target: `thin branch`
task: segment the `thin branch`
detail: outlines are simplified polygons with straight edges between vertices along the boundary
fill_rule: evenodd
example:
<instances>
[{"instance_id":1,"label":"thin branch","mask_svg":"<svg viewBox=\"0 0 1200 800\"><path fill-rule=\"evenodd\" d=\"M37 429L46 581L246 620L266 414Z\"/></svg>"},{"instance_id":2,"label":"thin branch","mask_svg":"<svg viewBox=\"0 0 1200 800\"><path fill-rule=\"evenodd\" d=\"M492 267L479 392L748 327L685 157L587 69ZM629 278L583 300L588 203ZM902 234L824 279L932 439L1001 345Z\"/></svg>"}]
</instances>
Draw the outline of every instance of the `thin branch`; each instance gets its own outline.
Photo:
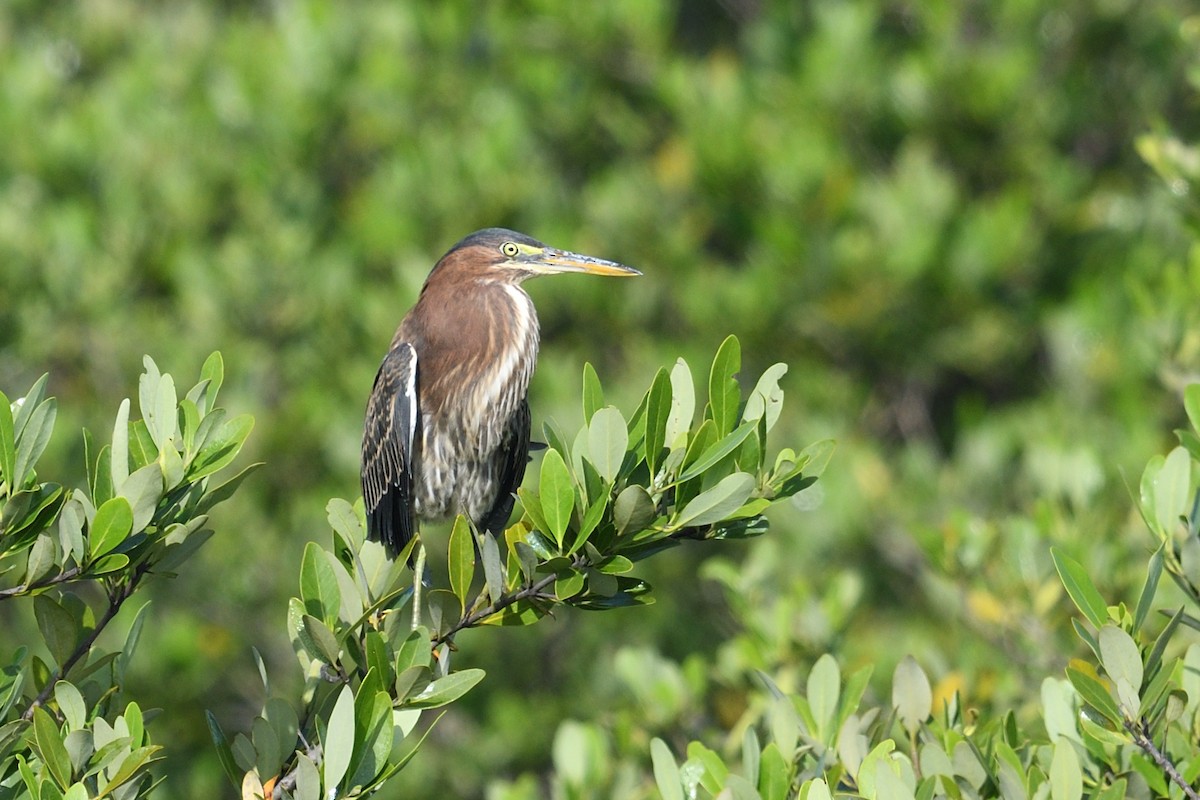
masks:
<instances>
[{"instance_id":1,"label":"thin branch","mask_svg":"<svg viewBox=\"0 0 1200 800\"><path fill-rule=\"evenodd\" d=\"M435 647L447 641L451 641L456 633L463 629L475 626L482 620L520 601L533 598L542 594L546 588L553 584L557 577L555 574L549 574L538 581L512 594L502 595L500 599L482 608L465 615L448 630L432 638L432 643Z\"/></svg>"},{"instance_id":2,"label":"thin branch","mask_svg":"<svg viewBox=\"0 0 1200 800\"><path fill-rule=\"evenodd\" d=\"M27 595L33 591L80 579L82 571L80 567L76 566L66 570L51 578L44 579L28 584L24 584L6 589L0 590L0 600Z\"/></svg>"},{"instance_id":3,"label":"thin branch","mask_svg":"<svg viewBox=\"0 0 1200 800\"><path fill-rule=\"evenodd\" d=\"M1200 800L1200 794L1190 785L1186 781L1172 762L1160 751L1146 732L1146 727L1144 723L1135 723L1126 719L1123 725L1133 738L1134 743L1144 750L1173 782L1178 785L1190 800Z\"/></svg>"},{"instance_id":4,"label":"thin branch","mask_svg":"<svg viewBox=\"0 0 1200 800\"><path fill-rule=\"evenodd\" d=\"M298 778L298 762L295 766L276 782L272 792L272 799L277 800L282 797L285 791L290 793L295 789ZM320 743L315 742L305 747L304 753L315 765L319 766L323 757L322 747Z\"/></svg>"},{"instance_id":5,"label":"thin branch","mask_svg":"<svg viewBox=\"0 0 1200 800\"><path fill-rule=\"evenodd\" d=\"M99 636L116 615L127 599L132 596L142 578L147 572L146 566L142 565L137 570L128 583L121 587L114 596L110 596L108 608L89 633L77 645L74 651L52 675L43 688L22 715L23 720L31 720L36 709L46 703L52 693L56 684L65 677L78 661L90 652L91 648Z\"/></svg>"}]
</instances>

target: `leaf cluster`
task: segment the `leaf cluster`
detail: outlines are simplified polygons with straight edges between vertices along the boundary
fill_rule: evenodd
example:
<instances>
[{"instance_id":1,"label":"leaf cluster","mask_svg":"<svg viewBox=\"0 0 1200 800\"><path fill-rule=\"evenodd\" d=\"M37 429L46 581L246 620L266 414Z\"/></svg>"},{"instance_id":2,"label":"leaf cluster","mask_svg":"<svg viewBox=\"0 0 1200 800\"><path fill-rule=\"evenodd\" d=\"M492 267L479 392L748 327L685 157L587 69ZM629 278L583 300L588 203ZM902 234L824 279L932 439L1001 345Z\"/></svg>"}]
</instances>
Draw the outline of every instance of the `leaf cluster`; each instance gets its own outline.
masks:
<instances>
[{"instance_id":1,"label":"leaf cluster","mask_svg":"<svg viewBox=\"0 0 1200 800\"><path fill-rule=\"evenodd\" d=\"M446 578L425 589L425 545L416 540L391 561L380 544L366 540L363 506L335 499L327 507L333 546L307 545L301 567L300 592L288 605L288 634L306 680L299 713L281 698L271 697L249 730L229 738L211 713L208 722L227 775L246 797L369 796L408 764L433 725L417 728L422 711L452 704L484 678L482 669L450 670L455 636L466 628L533 624L563 605L600 611L650 602L651 586L631 574L636 563L692 539L738 539L767 531L766 509L812 484L832 449L825 442L798 453L788 448L768 460L768 435L781 411L783 364L768 369L743 401L739 387L740 345L730 336L719 348L708 374L708 403L698 415L691 371L683 360L659 372L628 421L618 408L606 404L595 369L585 366L583 388L585 424L570 445L554 427L544 429L550 445L541 462L536 487L518 490L524 513L500 538L479 533L460 515L448 537ZM416 547L412 585L399 580ZM263 669L264 691L271 691Z\"/></svg>"},{"instance_id":2,"label":"leaf cluster","mask_svg":"<svg viewBox=\"0 0 1200 800\"><path fill-rule=\"evenodd\" d=\"M87 486L68 492L62 485L41 480L35 465L51 437L56 414L55 399L45 396L45 375L16 403L0 393L0 602L31 605L46 656L38 655L31 643L19 645L0 671L0 776L0 797L64 798L111 797L121 800L147 795L156 783L148 768L162 756L145 727L154 714L123 698L125 674L139 639L147 606L142 604L119 651L105 651L96 644L101 633L149 576L171 576L214 532L206 526L210 508L232 495L253 467L215 486L211 479L235 459L253 425L249 416L230 417L215 403L223 378L223 361L216 352L204 364L199 381L180 399L173 380L147 356L139 385L140 419L130 421L130 400L120 403L110 442L98 448L86 430Z\"/></svg>"}]
</instances>

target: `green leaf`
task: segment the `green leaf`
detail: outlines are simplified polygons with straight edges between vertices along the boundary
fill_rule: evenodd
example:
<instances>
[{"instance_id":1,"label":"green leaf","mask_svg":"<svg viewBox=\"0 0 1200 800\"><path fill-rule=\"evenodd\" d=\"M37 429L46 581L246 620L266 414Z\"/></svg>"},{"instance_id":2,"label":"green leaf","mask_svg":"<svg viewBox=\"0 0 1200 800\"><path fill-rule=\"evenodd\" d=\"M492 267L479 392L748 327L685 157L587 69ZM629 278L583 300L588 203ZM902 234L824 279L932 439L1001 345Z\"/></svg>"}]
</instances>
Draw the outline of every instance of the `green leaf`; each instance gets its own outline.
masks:
<instances>
[{"instance_id":1,"label":"green leaf","mask_svg":"<svg viewBox=\"0 0 1200 800\"><path fill-rule=\"evenodd\" d=\"M654 522L657 516L653 501L642 486L632 484L624 489L617 497L613 505L613 520L618 536L624 535L642 530Z\"/></svg>"},{"instance_id":2,"label":"green leaf","mask_svg":"<svg viewBox=\"0 0 1200 800\"><path fill-rule=\"evenodd\" d=\"M758 783L758 792L762 800L788 800L792 777L789 766L788 760L784 758L778 745L771 743L764 748L761 756ZM876 797L883 798L882 792Z\"/></svg>"},{"instance_id":3,"label":"green leaf","mask_svg":"<svg viewBox=\"0 0 1200 800\"><path fill-rule=\"evenodd\" d=\"M167 491L174 489L184 482L185 474L185 465L183 459L173 440L169 440L160 453L157 463L161 471L161 477Z\"/></svg>"},{"instance_id":4,"label":"green leaf","mask_svg":"<svg viewBox=\"0 0 1200 800\"><path fill-rule=\"evenodd\" d=\"M837 661L830 654L824 654L814 664L807 679L806 696L813 716L818 726L817 735L828 742L830 734L836 734L837 730L834 724L839 699L841 676Z\"/></svg>"},{"instance_id":5,"label":"green leaf","mask_svg":"<svg viewBox=\"0 0 1200 800\"><path fill-rule=\"evenodd\" d=\"M431 656L431 634L427 628L420 626L415 630L411 631L398 649L395 668L397 675L414 666L429 667Z\"/></svg>"},{"instance_id":6,"label":"green leaf","mask_svg":"<svg viewBox=\"0 0 1200 800\"><path fill-rule=\"evenodd\" d=\"M330 629L319 619L309 614L304 614L301 618L301 628L298 632L305 647L313 658L319 659L330 665L337 664L340 652L336 638Z\"/></svg>"},{"instance_id":7,"label":"green leaf","mask_svg":"<svg viewBox=\"0 0 1200 800\"><path fill-rule=\"evenodd\" d=\"M740 388L734 376L741 370L740 344L736 336L730 335L722 343L718 349L710 370L709 383L709 405L711 417L716 425L718 435L723 436L735 428L740 400Z\"/></svg>"},{"instance_id":8,"label":"green leaf","mask_svg":"<svg viewBox=\"0 0 1200 800\"><path fill-rule=\"evenodd\" d=\"M16 439L20 439L34 411L43 401L45 397L45 390L48 379L48 373L44 373L33 385L22 400L20 406L16 412L14 420L14 435Z\"/></svg>"},{"instance_id":9,"label":"green leaf","mask_svg":"<svg viewBox=\"0 0 1200 800\"><path fill-rule=\"evenodd\" d=\"M663 800L685 800L679 768L668 746L660 739L656 737L651 742L651 751L653 770L657 787Z\"/></svg>"},{"instance_id":10,"label":"green leaf","mask_svg":"<svg viewBox=\"0 0 1200 800\"><path fill-rule=\"evenodd\" d=\"M681 445L681 440L691 428L695 410L695 393L693 380L689 367L681 357L676 362L670 373L672 398L670 411L666 422L664 436L666 447L673 448Z\"/></svg>"},{"instance_id":11,"label":"green leaf","mask_svg":"<svg viewBox=\"0 0 1200 800\"><path fill-rule=\"evenodd\" d=\"M111 477L114 489L118 491L129 475L129 420L130 402L127 397L120 405L114 424L110 460Z\"/></svg>"},{"instance_id":12,"label":"green leaf","mask_svg":"<svg viewBox=\"0 0 1200 800\"><path fill-rule=\"evenodd\" d=\"M739 472L727 476L710 489L702 493L690 501L672 524L675 529L692 526L709 525L720 521L743 505L755 488L754 477L746 473Z\"/></svg>"},{"instance_id":13,"label":"green leaf","mask_svg":"<svg viewBox=\"0 0 1200 800\"><path fill-rule=\"evenodd\" d=\"M247 466L233 477L218 486L208 489L201 501L196 505L194 514L205 514L218 504L232 497L240 487L247 477L260 468L264 466L264 462L256 462ZM361 545L361 539L358 544Z\"/></svg>"},{"instance_id":14,"label":"green leaf","mask_svg":"<svg viewBox=\"0 0 1200 800\"><path fill-rule=\"evenodd\" d=\"M44 707L40 706L34 710L33 720L34 738L39 754L58 786L65 789L71 784L72 771L69 756L63 742L61 733L57 725Z\"/></svg>"},{"instance_id":15,"label":"green leaf","mask_svg":"<svg viewBox=\"0 0 1200 800\"><path fill-rule=\"evenodd\" d=\"M912 655L906 655L897 665L893 677L892 704L901 723L912 738L932 713L932 696L931 687L927 677Z\"/></svg>"},{"instance_id":16,"label":"green leaf","mask_svg":"<svg viewBox=\"0 0 1200 800\"><path fill-rule=\"evenodd\" d=\"M805 782L801 788L799 796L799 800L833 800L828 786L824 780L818 778Z\"/></svg>"},{"instance_id":17,"label":"green leaf","mask_svg":"<svg viewBox=\"0 0 1200 800\"><path fill-rule=\"evenodd\" d=\"M645 456L651 477L655 477L659 465L661 452L665 446L665 431L668 418L671 412L671 383L669 375L665 369L660 368L656 374L646 398L646 409Z\"/></svg>"},{"instance_id":18,"label":"green leaf","mask_svg":"<svg viewBox=\"0 0 1200 800\"><path fill-rule=\"evenodd\" d=\"M520 601L504 608L481 621L480 624L495 626L526 626L535 623L548 613L543 608L529 601Z\"/></svg>"},{"instance_id":19,"label":"green leaf","mask_svg":"<svg viewBox=\"0 0 1200 800\"><path fill-rule=\"evenodd\" d=\"M585 362L583 370L583 412L585 424L590 425L594 413L604 406L604 394L597 373L590 362Z\"/></svg>"},{"instance_id":20,"label":"green leaf","mask_svg":"<svg viewBox=\"0 0 1200 800\"><path fill-rule=\"evenodd\" d=\"M1140 705L1139 693L1143 675L1143 666L1140 653L1136 644L1130 635L1122 629L1112 624L1107 624L1099 630L1098 640L1102 664L1115 686L1118 697L1127 717L1134 717Z\"/></svg>"},{"instance_id":21,"label":"green leaf","mask_svg":"<svg viewBox=\"0 0 1200 800\"><path fill-rule=\"evenodd\" d=\"M18 424L16 435L16 451L12 485L19 489L25 482L30 472L45 449L51 437L56 416L56 404L53 398L41 401L28 417L23 431ZM26 405L31 402L27 397ZM22 413L26 410L23 405Z\"/></svg>"},{"instance_id":22,"label":"green leaf","mask_svg":"<svg viewBox=\"0 0 1200 800\"><path fill-rule=\"evenodd\" d=\"M313 761L301 752L296 758L296 790L293 796L294 800L320 800L321 796L320 773Z\"/></svg>"},{"instance_id":23,"label":"green leaf","mask_svg":"<svg viewBox=\"0 0 1200 800\"><path fill-rule=\"evenodd\" d=\"M1185 410L1193 428L1196 432L1200 433L1200 383L1193 383L1186 387L1184 394L1184 404Z\"/></svg>"},{"instance_id":24,"label":"green leaf","mask_svg":"<svg viewBox=\"0 0 1200 800\"><path fill-rule=\"evenodd\" d=\"M575 494L573 482L562 456L555 450L548 450L544 455L541 467L539 489L541 496L541 508L550 533L560 549L574 508Z\"/></svg>"},{"instance_id":25,"label":"green leaf","mask_svg":"<svg viewBox=\"0 0 1200 800\"><path fill-rule=\"evenodd\" d=\"M454 595L458 598L463 609L467 610L467 596L473 580L475 567L475 548L470 525L464 516L460 514L455 519L448 546L448 569L450 585Z\"/></svg>"},{"instance_id":26,"label":"green leaf","mask_svg":"<svg viewBox=\"0 0 1200 800\"><path fill-rule=\"evenodd\" d=\"M14 426L11 405L9 399L4 393L0 391L0 480L9 483L8 494L14 493L17 488L15 476L16 448Z\"/></svg>"},{"instance_id":27,"label":"green leaf","mask_svg":"<svg viewBox=\"0 0 1200 800\"><path fill-rule=\"evenodd\" d=\"M483 532L478 541L480 552L480 559L483 567L489 595L493 602L499 602L505 590L505 574L501 562L498 543L496 537Z\"/></svg>"},{"instance_id":28,"label":"green leaf","mask_svg":"<svg viewBox=\"0 0 1200 800\"><path fill-rule=\"evenodd\" d=\"M141 532L152 520L164 490L163 472L158 463L150 463L140 468L130 475L118 491L118 496L123 497L128 501L132 513L131 533Z\"/></svg>"},{"instance_id":29,"label":"green leaf","mask_svg":"<svg viewBox=\"0 0 1200 800\"><path fill-rule=\"evenodd\" d=\"M148 355L144 355L143 359L144 371L139 378L139 409L154 441L156 450L161 440L161 433L157 430L156 407L156 400L158 393L158 387L162 377L160 371L152 358Z\"/></svg>"},{"instance_id":30,"label":"green leaf","mask_svg":"<svg viewBox=\"0 0 1200 800\"><path fill-rule=\"evenodd\" d=\"M333 790L340 785L354 755L355 735L355 705L353 692L347 684L342 687L329 719L325 735L322 741L324 760L322 765L323 769L324 784L329 790Z\"/></svg>"},{"instance_id":31,"label":"green leaf","mask_svg":"<svg viewBox=\"0 0 1200 800\"><path fill-rule=\"evenodd\" d=\"M780 415L783 399L783 392L779 385L779 381L788 369L787 364L777 363L767 369L762 375L748 398L742 419L747 421L765 418L767 431L771 430Z\"/></svg>"},{"instance_id":32,"label":"green leaf","mask_svg":"<svg viewBox=\"0 0 1200 800\"><path fill-rule=\"evenodd\" d=\"M472 668L455 672L440 678L430 683L426 689L407 703L407 707L426 709L441 707L455 701L464 695L484 678L486 673L481 669Z\"/></svg>"},{"instance_id":33,"label":"green leaf","mask_svg":"<svg viewBox=\"0 0 1200 800\"><path fill-rule=\"evenodd\" d=\"M1100 681L1084 672L1073 667L1067 667L1066 672L1068 679L1084 701L1112 723L1118 727L1122 725L1123 717L1111 695Z\"/></svg>"},{"instance_id":34,"label":"green leaf","mask_svg":"<svg viewBox=\"0 0 1200 800\"><path fill-rule=\"evenodd\" d=\"M744 423L732 432L705 449L705 451L679 475L677 482L684 482L700 475L708 470L734 451L757 427L757 420L751 420Z\"/></svg>"},{"instance_id":35,"label":"green leaf","mask_svg":"<svg viewBox=\"0 0 1200 800\"><path fill-rule=\"evenodd\" d=\"M177 410L177 395L173 379L170 374L164 374L160 381L155 401L156 405L155 413L161 436L159 444L160 452L165 449L174 447L173 441L177 436L178 415Z\"/></svg>"},{"instance_id":36,"label":"green leaf","mask_svg":"<svg viewBox=\"0 0 1200 800\"><path fill-rule=\"evenodd\" d=\"M189 480L196 481L225 467L234 460L253 428L254 418L246 413L224 422L218 429L214 431L190 465L188 473Z\"/></svg>"},{"instance_id":37,"label":"green leaf","mask_svg":"<svg viewBox=\"0 0 1200 800\"><path fill-rule=\"evenodd\" d=\"M47 575L55 563L58 549L54 537L46 532L39 535L29 550L23 583L28 587Z\"/></svg>"},{"instance_id":38,"label":"green leaf","mask_svg":"<svg viewBox=\"0 0 1200 800\"><path fill-rule=\"evenodd\" d=\"M159 452L153 441L143 420L139 420L130 424L129 456L131 467L139 468L154 462L158 456Z\"/></svg>"},{"instance_id":39,"label":"green leaf","mask_svg":"<svg viewBox=\"0 0 1200 800\"><path fill-rule=\"evenodd\" d=\"M558 600L565 601L577 595L583 589L585 582L585 574L577 570L566 570L558 575L554 583L554 593Z\"/></svg>"},{"instance_id":40,"label":"green leaf","mask_svg":"<svg viewBox=\"0 0 1200 800\"><path fill-rule=\"evenodd\" d=\"M83 696L75 686L64 680L59 680L54 687L54 698L67 724L69 730L79 730L87 724L87 711Z\"/></svg>"},{"instance_id":41,"label":"green leaf","mask_svg":"<svg viewBox=\"0 0 1200 800\"><path fill-rule=\"evenodd\" d=\"M212 738L212 744L216 747L217 759L229 780L236 787L241 787L241 772L233 757L233 749L229 745L229 741L212 711L204 711L204 718L209 724L209 734Z\"/></svg>"},{"instance_id":42,"label":"green leaf","mask_svg":"<svg viewBox=\"0 0 1200 800\"><path fill-rule=\"evenodd\" d=\"M626 423L619 410L610 405L595 412L588 429L588 449L591 463L595 466L600 475L610 484L615 481L619 473L628 445L628 434Z\"/></svg>"},{"instance_id":43,"label":"green leaf","mask_svg":"<svg viewBox=\"0 0 1200 800\"><path fill-rule=\"evenodd\" d=\"M394 728L392 722L392 708L391 699L385 691L377 691L373 696L370 703L362 706L361 711L356 709L359 727L356 731L356 747L357 763L353 765L352 775L349 786L367 786L387 765L394 741Z\"/></svg>"},{"instance_id":44,"label":"green leaf","mask_svg":"<svg viewBox=\"0 0 1200 800\"><path fill-rule=\"evenodd\" d=\"M1148 564L1147 575L1135 609L1133 628L1135 635L1140 629L1152 606L1162 571L1164 560L1161 545L1152 555ZM1200 388L1198 383L1195 387Z\"/></svg>"},{"instance_id":45,"label":"green leaf","mask_svg":"<svg viewBox=\"0 0 1200 800\"><path fill-rule=\"evenodd\" d=\"M1077 562L1052 547L1051 552L1053 561L1068 594L1079 609L1097 629L1103 627L1108 616L1107 605L1094 586L1083 567Z\"/></svg>"},{"instance_id":46,"label":"green leaf","mask_svg":"<svg viewBox=\"0 0 1200 800\"><path fill-rule=\"evenodd\" d=\"M97 509L89 533L90 556L93 560L100 556L109 552L119 545L130 535L133 524L133 512L128 500L123 497L114 497L106 502Z\"/></svg>"},{"instance_id":47,"label":"green leaf","mask_svg":"<svg viewBox=\"0 0 1200 800\"><path fill-rule=\"evenodd\" d=\"M300 595L307 613L331 627L336 624L341 606L341 595L336 575L325 557L321 547L311 540L306 544L302 560L300 576Z\"/></svg>"},{"instance_id":48,"label":"green leaf","mask_svg":"<svg viewBox=\"0 0 1200 800\"><path fill-rule=\"evenodd\" d=\"M212 410L218 393L223 383L224 373L224 367L222 355L219 351L215 351L208 356L202 367L200 375L202 381L208 381L208 386L203 395L204 403L197 403L201 416Z\"/></svg>"},{"instance_id":49,"label":"green leaf","mask_svg":"<svg viewBox=\"0 0 1200 800\"><path fill-rule=\"evenodd\" d=\"M605 510L608 508L610 499L608 495L601 495L588 508L584 514L580 526L579 534L570 549L569 554L573 554L585 545L603 518Z\"/></svg>"},{"instance_id":50,"label":"green leaf","mask_svg":"<svg viewBox=\"0 0 1200 800\"><path fill-rule=\"evenodd\" d=\"M183 450L190 456L195 451L195 439L200 423L200 413L193 398L188 397L180 401L179 408L180 424L180 430L182 438Z\"/></svg>"},{"instance_id":51,"label":"green leaf","mask_svg":"<svg viewBox=\"0 0 1200 800\"><path fill-rule=\"evenodd\" d=\"M1176 446L1168 455L1154 482L1154 517L1161 529L1168 532L1174 530L1179 524L1180 517L1187 512L1190 501L1190 481L1191 459L1185 448Z\"/></svg>"},{"instance_id":52,"label":"green leaf","mask_svg":"<svg viewBox=\"0 0 1200 800\"><path fill-rule=\"evenodd\" d=\"M730 771L717 753L697 741L693 741L688 744L687 751L688 759L702 766L703 772L699 779L700 785L712 795L717 795Z\"/></svg>"}]
</instances>

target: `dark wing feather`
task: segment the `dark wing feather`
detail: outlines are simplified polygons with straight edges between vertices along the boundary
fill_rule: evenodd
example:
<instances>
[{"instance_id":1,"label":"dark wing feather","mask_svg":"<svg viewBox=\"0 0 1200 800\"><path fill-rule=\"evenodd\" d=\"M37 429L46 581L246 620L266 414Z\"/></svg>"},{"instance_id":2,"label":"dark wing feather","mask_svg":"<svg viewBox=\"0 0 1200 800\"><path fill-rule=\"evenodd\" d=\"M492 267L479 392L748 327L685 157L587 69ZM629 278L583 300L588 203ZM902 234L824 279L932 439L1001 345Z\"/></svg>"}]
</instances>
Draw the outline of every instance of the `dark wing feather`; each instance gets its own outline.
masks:
<instances>
[{"instance_id":1,"label":"dark wing feather","mask_svg":"<svg viewBox=\"0 0 1200 800\"><path fill-rule=\"evenodd\" d=\"M503 438L497 458L502 459L500 478L497 487L497 496L492 506L481 522L483 529L493 533L498 533L502 531L510 516L515 502L514 494L522 482L528 460L530 432L530 413L527 401L523 401L510 419Z\"/></svg>"},{"instance_id":2,"label":"dark wing feather","mask_svg":"<svg viewBox=\"0 0 1200 800\"><path fill-rule=\"evenodd\" d=\"M361 479L367 518L368 538L382 542L394 558L413 537L415 527L412 485L414 443L420 414L417 391L417 356L412 345L405 342L395 346L384 359L377 374L368 404L362 449Z\"/></svg>"}]
</instances>

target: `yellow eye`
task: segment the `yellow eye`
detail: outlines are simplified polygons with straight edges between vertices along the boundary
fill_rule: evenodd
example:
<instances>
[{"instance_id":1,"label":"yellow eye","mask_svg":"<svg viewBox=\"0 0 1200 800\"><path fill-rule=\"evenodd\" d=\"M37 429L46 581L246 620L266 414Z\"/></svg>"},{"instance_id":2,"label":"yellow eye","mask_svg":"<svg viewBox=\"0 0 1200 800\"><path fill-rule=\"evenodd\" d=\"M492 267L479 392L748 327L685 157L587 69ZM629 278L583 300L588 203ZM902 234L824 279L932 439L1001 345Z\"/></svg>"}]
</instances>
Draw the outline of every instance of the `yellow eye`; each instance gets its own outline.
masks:
<instances>
[{"instance_id":1,"label":"yellow eye","mask_svg":"<svg viewBox=\"0 0 1200 800\"><path fill-rule=\"evenodd\" d=\"M519 251L517 245L512 242L504 242L500 247L501 253L507 257L515 257Z\"/></svg>"}]
</instances>

